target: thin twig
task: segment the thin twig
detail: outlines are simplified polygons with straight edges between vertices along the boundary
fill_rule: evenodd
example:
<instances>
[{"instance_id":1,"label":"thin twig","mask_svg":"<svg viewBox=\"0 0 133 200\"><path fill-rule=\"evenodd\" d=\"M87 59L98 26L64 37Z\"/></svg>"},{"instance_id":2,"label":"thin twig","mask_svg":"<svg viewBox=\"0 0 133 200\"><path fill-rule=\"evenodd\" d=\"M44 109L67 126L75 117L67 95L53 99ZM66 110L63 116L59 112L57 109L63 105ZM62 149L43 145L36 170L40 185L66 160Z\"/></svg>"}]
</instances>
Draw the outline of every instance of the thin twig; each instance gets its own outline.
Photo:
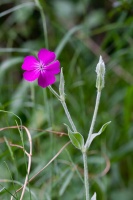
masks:
<instances>
[{"instance_id":1,"label":"thin twig","mask_svg":"<svg viewBox=\"0 0 133 200\"><path fill-rule=\"evenodd\" d=\"M22 148L22 146L10 143L9 144L10 146L15 147L22 149L27 156L31 156L24 148L23 146Z\"/></svg>"},{"instance_id":2,"label":"thin twig","mask_svg":"<svg viewBox=\"0 0 133 200\"><path fill-rule=\"evenodd\" d=\"M24 194L28 180L29 175L31 167L31 163L32 149L32 140L31 135L28 129L24 126L12 126L8 127L0 128L0 132L1 131L9 129L13 129L20 128L26 129L24 130L26 131L29 142L30 151L28 154L26 150L26 154L28 157L28 166L27 173L23 187L23 188L20 199L21 200L23 199ZM11 198L11 200L15 197L13 195Z\"/></svg>"},{"instance_id":3,"label":"thin twig","mask_svg":"<svg viewBox=\"0 0 133 200\"><path fill-rule=\"evenodd\" d=\"M25 128L25 129L29 137L29 141L31 145L30 146L30 155L28 157L28 166L27 173L24 184L20 199L21 200L23 199L24 194L26 187L29 175L31 167L31 162L32 148L32 141L30 133L26 127Z\"/></svg>"},{"instance_id":4,"label":"thin twig","mask_svg":"<svg viewBox=\"0 0 133 200\"><path fill-rule=\"evenodd\" d=\"M47 167L57 158L60 154L70 143L70 141L66 143L57 153L44 167L30 179L27 183L27 184L32 181L32 180L36 178L36 176L37 176ZM16 191L17 192L19 192L23 187L23 186Z\"/></svg>"}]
</instances>

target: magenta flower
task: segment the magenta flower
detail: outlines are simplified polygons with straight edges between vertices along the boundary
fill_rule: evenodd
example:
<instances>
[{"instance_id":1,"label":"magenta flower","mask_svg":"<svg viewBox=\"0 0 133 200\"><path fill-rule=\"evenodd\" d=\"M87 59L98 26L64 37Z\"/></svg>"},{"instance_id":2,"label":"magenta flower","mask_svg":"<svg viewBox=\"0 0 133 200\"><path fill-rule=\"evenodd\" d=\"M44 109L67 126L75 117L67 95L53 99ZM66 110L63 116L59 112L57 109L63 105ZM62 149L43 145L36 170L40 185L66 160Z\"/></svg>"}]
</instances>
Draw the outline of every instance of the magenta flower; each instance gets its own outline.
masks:
<instances>
[{"instance_id":1,"label":"magenta flower","mask_svg":"<svg viewBox=\"0 0 133 200\"><path fill-rule=\"evenodd\" d=\"M56 56L55 53L50 51L46 49L41 49L38 53L38 59L31 55L24 58L24 61L22 65L22 69L26 71L23 74L24 79L30 82L35 81L37 78L38 80L38 85L44 88L55 83L56 80L55 75L59 73L60 73L60 62L57 60L55 60Z\"/></svg>"}]
</instances>

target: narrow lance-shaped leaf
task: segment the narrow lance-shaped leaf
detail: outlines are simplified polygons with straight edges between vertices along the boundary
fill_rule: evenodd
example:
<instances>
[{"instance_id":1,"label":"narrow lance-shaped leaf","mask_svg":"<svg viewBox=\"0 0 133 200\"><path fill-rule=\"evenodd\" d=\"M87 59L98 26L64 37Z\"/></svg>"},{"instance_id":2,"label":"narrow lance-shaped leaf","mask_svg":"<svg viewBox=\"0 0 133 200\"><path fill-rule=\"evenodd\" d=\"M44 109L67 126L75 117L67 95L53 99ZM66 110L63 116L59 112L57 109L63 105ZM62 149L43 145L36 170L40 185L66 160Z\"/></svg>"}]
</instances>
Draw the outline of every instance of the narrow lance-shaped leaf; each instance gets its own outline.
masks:
<instances>
[{"instance_id":1,"label":"narrow lance-shaped leaf","mask_svg":"<svg viewBox=\"0 0 133 200\"><path fill-rule=\"evenodd\" d=\"M73 145L77 148L81 150L84 146L84 139L82 135L80 133L76 132L72 132L69 127L69 126L65 124L67 128L68 132L68 135Z\"/></svg>"},{"instance_id":2,"label":"narrow lance-shaped leaf","mask_svg":"<svg viewBox=\"0 0 133 200\"><path fill-rule=\"evenodd\" d=\"M61 99L64 100L65 99L64 86L65 84L63 72L63 68L61 68L60 79L59 91Z\"/></svg>"},{"instance_id":3,"label":"narrow lance-shaped leaf","mask_svg":"<svg viewBox=\"0 0 133 200\"><path fill-rule=\"evenodd\" d=\"M96 137L102 133L105 129L111 122L110 120L109 122L105 123L101 128L98 133L94 133L90 136L89 141L89 143L88 148L94 139Z\"/></svg>"},{"instance_id":4,"label":"narrow lance-shaped leaf","mask_svg":"<svg viewBox=\"0 0 133 200\"><path fill-rule=\"evenodd\" d=\"M92 200L96 200L96 194L95 192L91 199Z\"/></svg>"},{"instance_id":5,"label":"narrow lance-shaped leaf","mask_svg":"<svg viewBox=\"0 0 133 200\"><path fill-rule=\"evenodd\" d=\"M63 181L59 192L59 195L62 196L67 189L67 188L69 185L73 177L74 173L72 170L68 175L68 173L66 174L65 181Z\"/></svg>"}]
</instances>

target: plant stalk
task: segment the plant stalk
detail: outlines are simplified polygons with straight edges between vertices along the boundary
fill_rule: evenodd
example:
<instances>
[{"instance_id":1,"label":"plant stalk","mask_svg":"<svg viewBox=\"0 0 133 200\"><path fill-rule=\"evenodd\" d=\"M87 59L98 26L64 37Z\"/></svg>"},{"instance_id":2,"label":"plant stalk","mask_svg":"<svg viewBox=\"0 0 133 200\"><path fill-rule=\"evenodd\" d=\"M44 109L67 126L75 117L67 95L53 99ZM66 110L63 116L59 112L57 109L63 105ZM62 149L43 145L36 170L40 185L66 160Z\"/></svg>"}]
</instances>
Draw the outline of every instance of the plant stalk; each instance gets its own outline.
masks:
<instances>
[{"instance_id":1,"label":"plant stalk","mask_svg":"<svg viewBox=\"0 0 133 200\"><path fill-rule=\"evenodd\" d=\"M93 131L96 119L99 106L101 94L101 91L97 91L97 95L96 100L95 107L92 120L90 128L88 135L88 137L85 145L85 149L87 150L89 146L89 142L90 138L93 133Z\"/></svg>"},{"instance_id":2,"label":"plant stalk","mask_svg":"<svg viewBox=\"0 0 133 200\"><path fill-rule=\"evenodd\" d=\"M65 100L61 100L61 103L63 107L67 117L69 121L74 132L77 132L77 130L72 119L67 107Z\"/></svg>"},{"instance_id":3,"label":"plant stalk","mask_svg":"<svg viewBox=\"0 0 133 200\"><path fill-rule=\"evenodd\" d=\"M84 170L84 182L85 188L86 200L90 200L89 187L89 183L88 170L87 157L87 156L86 152L83 152L83 156Z\"/></svg>"},{"instance_id":4,"label":"plant stalk","mask_svg":"<svg viewBox=\"0 0 133 200\"><path fill-rule=\"evenodd\" d=\"M74 132L77 132L77 130L72 119L67 107L65 100L62 100L56 91L50 86L48 86L48 87L52 93L56 96L58 100L60 100L61 103L63 107L69 122Z\"/></svg>"}]
</instances>

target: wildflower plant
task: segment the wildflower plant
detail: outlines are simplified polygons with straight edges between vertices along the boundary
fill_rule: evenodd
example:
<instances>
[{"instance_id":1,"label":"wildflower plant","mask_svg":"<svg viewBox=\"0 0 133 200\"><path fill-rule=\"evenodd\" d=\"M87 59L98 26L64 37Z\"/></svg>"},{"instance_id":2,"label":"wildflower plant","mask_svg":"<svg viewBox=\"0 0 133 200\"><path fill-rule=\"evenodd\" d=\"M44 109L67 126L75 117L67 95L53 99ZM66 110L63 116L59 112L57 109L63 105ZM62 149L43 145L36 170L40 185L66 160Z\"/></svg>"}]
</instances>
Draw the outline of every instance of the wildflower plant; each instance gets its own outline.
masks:
<instances>
[{"instance_id":1,"label":"wildflower plant","mask_svg":"<svg viewBox=\"0 0 133 200\"><path fill-rule=\"evenodd\" d=\"M34 199L38 200L51 199L105 200L106 198L115 199L119 198L128 200L132 200L132 185L133 181L132 170L132 154L133 148L132 129L132 100L133 96L132 55L132 21L133 17L131 16L132 10L131 1L117 1L122 3L115 5L113 0L111 4L102 5L104 1L99 4L94 3L94 1L45 1L41 0L23 1L1 0L1 11L0 15L1 23L1 32L0 36L1 40L0 55L1 61L0 72L1 80L1 106L0 110L1 114L0 141L1 148L0 183L0 199L21 200L29 200ZM101 95L106 85L106 70L103 58L108 62L109 68L109 76L112 77L115 84L111 84L111 78L108 82L109 90L105 91L110 95ZM102 145L99 137L110 123L109 120L109 115L115 119L113 124L111 133L106 141L105 133L102 138ZM91 149L96 145L102 148L101 154L103 159L98 156L94 157L99 151ZM98 112L101 96L103 103L100 108L106 108L106 112ZM102 54L97 62L96 69L93 63L95 58ZM22 63L23 79L20 78L20 67ZM110 163L112 167L111 173L104 177L110 168ZM90 75L96 75L96 83L92 83L93 76ZM106 161L106 167L101 173L101 169ZM70 153L65 149L70 145ZM91 105L88 107L88 94ZM121 31L123 37L118 37ZM35 87L31 82L37 83ZM105 152L106 144L108 153ZM62 125L65 133L62 132ZM114 85L118 89L114 90ZM113 184L116 180L117 176L117 183ZM89 67L86 66L89 61ZM101 126L97 127L100 122ZM92 64L94 68L92 72ZM96 95L96 103L94 100ZM57 129L61 131L57 133ZM88 12L88 7L91 12ZM67 108L67 101L69 104Z\"/></svg>"},{"instance_id":2,"label":"wildflower plant","mask_svg":"<svg viewBox=\"0 0 133 200\"><path fill-rule=\"evenodd\" d=\"M65 124L67 128L69 137L71 142L75 147L76 148L80 150L83 156L84 172L84 184L85 188L86 200L96 200L96 192L91 198L90 195L90 191L89 182L88 171L87 152L93 140L104 131L108 124L110 124L110 121L104 124L101 128L97 133L94 133L94 127L96 120L99 105L101 94L102 88L103 90L105 79L104 81L105 71L105 65L103 60L101 56L100 55L99 61L96 67L96 71L97 75L96 81L97 95L96 100L95 107L90 128L87 138L86 143L83 136L81 133L79 133L76 127L68 110L65 100L65 84L63 72L63 69L60 70L60 63L57 59L56 61L56 57L55 53L50 51L46 49L41 49L38 53L38 59L37 59L33 56L32 55L25 57L24 61L22 65L22 69L26 71L23 74L24 79L30 82L35 80L38 79L38 85L44 88L48 87L53 94L58 98L62 105L64 109L66 115L70 124L70 126ZM60 73L59 93L56 92L56 91L50 86L56 82L55 75L59 73Z\"/></svg>"},{"instance_id":3,"label":"wildflower plant","mask_svg":"<svg viewBox=\"0 0 133 200\"><path fill-rule=\"evenodd\" d=\"M23 77L27 82L32 82L37 80L40 87L44 89L48 87L50 90L61 103L64 109L67 118L70 124L65 124L66 128L67 128L68 134L70 141L63 146L59 151L39 172L29 179L30 170L31 168L32 146L32 139L30 133L26 127L22 125L20 126L13 126L9 128L18 128L21 134L21 129L25 129L29 142L29 147L30 151L29 152L25 150L24 145L22 146L11 144L10 145L23 149L28 158L27 173L24 183L22 187L16 190L14 194L11 194L11 200L16 196L17 192L22 191L20 198L20 200L23 200L26 188L26 185L30 182L40 173L56 159L59 154L63 151L70 142L72 143L74 147L82 153L84 169L84 183L86 200L96 200L96 191L91 198L90 194L90 190L88 172L89 174L88 160L87 153L90 146L95 138L102 133L110 122L105 123L97 133L94 133L94 128L97 116L98 109L100 101L101 92L104 87L105 83L104 76L105 78L105 65L101 55L98 63L96 67L96 71L97 75L96 82L97 94L95 106L93 115L92 120L89 131L87 135L87 140L84 139L83 134L78 131L75 125L67 106L65 99L66 98L65 93L65 82L63 72L63 68L60 68L60 62L56 58L56 54L48 49L48 40L46 22L44 13L39 1L35 0L35 3L39 10L42 18L43 24L45 43L45 48L40 49L37 56L29 55L25 57L22 66L22 70L24 70ZM56 82L56 75L60 73L59 91L57 92L50 86ZM77 26L79 27L74 28L72 32L76 31L81 29L81 26ZM57 49L58 55L62 46ZM5 140L10 150L9 144L6 139ZM21 140L23 141L23 137Z\"/></svg>"}]
</instances>

